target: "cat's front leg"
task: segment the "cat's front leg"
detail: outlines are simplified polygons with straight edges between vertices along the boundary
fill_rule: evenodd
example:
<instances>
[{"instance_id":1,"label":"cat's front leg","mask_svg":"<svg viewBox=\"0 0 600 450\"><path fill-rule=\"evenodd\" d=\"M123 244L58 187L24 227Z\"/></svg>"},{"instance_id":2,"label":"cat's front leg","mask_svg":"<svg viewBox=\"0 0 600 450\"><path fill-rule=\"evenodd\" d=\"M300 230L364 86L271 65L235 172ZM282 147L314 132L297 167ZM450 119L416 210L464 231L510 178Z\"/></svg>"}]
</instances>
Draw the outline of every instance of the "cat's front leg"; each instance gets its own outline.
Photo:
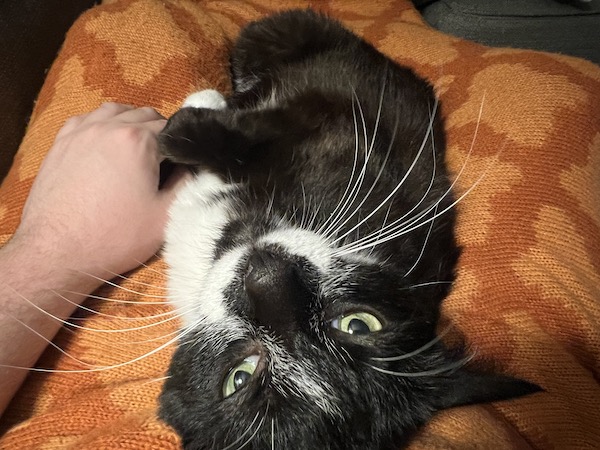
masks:
<instances>
[{"instance_id":1,"label":"cat's front leg","mask_svg":"<svg viewBox=\"0 0 600 450\"><path fill-rule=\"evenodd\" d=\"M159 147L162 155L171 162L192 166L197 170L208 169L225 176L237 177L246 175L248 170L255 170L273 162L269 156L277 146L278 161L282 161L289 157L289 145L274 145L275 141L281 143L282 138L294 136L300 139L307 130L305 124L306 120L292 108L284 106L266 109L229 109L225 100L217 91L208 90L195 93L187 98L182 108L171 117L159 137ZM312 123L308 128L315 128Z\"/></svg>"},{"instance_id":2,"label":"cat's front leg","mask_svg":"<svg viewBox=\"0 0 600 450\"><path fill-rule=\"evenodd\" d=\"M242 164L242 159L248 148L248 143L241 132L232 130L229 124L234 113L227 109L226 99L216 90L209 89L196 92L188 96L184 102L181 109L170 118L159 137L159 146L161 154L171 162L192 166L198 169L208 168L221 172L227 171L232 164Z\"/></svg>"}]
</instances>

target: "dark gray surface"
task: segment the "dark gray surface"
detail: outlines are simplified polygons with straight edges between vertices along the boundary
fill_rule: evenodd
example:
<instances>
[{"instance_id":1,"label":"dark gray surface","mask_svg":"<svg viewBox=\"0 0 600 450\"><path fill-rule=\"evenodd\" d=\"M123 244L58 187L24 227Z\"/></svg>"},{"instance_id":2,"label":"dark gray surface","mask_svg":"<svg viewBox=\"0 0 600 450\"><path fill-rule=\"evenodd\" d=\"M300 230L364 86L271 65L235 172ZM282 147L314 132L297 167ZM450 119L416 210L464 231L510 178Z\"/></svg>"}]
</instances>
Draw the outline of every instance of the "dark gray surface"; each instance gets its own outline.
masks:
<instances>
[{"instance_id":1,"label":"dark gray surface","mask_svg":"<svg viewBox=\"0 0 600 450\"><path fill-rule=\"evenodd\" d=\"M600 0L583 1L531 0L445 0L430 1L415 1L426 21L441 31L490 46L503 47L524 48L561 53L581 57L600 64Z\"/></svg>"}]
</instances>

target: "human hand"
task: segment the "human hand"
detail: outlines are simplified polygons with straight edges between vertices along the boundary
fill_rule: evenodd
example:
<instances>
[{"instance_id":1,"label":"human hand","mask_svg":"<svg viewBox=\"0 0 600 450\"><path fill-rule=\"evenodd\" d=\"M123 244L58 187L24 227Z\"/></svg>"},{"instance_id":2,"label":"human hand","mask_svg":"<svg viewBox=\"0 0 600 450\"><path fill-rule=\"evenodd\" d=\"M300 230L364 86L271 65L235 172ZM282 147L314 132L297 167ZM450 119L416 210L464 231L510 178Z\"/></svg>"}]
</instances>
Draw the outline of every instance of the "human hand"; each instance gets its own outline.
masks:
<instances>
[{"instance_id":1,"label":"human hand","mask_svg":"<svg viewBox=\"0 0 600 450\"><path fill-rule=\"evenodd\" d=\"M24 207L21 223L12 241L30 247L34 246L38 252L62 269L71 269L104 278L133 269L156 253L162 244L168 208L178 187L187 177L184 171L176 171L159 191L159 173L160 157L157 150L156 137L167 121L152 108L135 108L114 103L106 103L91 113L69 119L59 132L53 145L42 165Z\"/></svg>"}]
</instances>

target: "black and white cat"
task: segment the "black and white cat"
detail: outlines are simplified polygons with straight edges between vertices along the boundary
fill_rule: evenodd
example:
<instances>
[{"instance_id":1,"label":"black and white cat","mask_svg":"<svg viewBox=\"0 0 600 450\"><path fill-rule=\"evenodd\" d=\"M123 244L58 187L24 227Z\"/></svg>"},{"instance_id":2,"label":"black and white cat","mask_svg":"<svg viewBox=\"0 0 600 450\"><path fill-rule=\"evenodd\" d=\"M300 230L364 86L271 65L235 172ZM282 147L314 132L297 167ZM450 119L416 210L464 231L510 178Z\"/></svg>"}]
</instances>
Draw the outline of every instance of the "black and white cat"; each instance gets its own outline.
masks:
<instances>
[{"instance_id":1,"label":"black and white cat","mask_svg":"<svg viewBox=\"0 0 600 450\"><path fill-rule=\"evenodd\" d=\"M169 266L169 297L185 322L160 401L160 416L181 435L186 449L368 449L395 448L438 410L460 405L506 399L538 391L537 385L501 375L479 374L464 368L466 355L446 349L435 335L440 303L449 293L459 252L454 237L454 200L444 161L444 135L437 101L430 86L407 69L394 63L338 23L310 11L287 11L246 26L230 54L233 94L225 100L217 91L203 91L190 96L183 108L170 119L160 139L162 151L172 162L193 166L197 175L183 190L172 208L164 255Z\"/></svg>"}]
</instances>

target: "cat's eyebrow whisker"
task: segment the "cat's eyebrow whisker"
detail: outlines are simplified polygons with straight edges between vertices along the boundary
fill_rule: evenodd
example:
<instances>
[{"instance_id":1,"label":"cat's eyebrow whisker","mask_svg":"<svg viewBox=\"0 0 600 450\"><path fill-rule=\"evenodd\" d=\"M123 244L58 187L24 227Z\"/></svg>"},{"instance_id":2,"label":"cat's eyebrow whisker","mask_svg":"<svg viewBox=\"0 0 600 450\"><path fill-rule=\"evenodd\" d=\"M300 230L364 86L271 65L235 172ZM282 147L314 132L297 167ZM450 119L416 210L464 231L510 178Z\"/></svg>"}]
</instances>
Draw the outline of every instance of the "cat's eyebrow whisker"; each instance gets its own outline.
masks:
<instances>
[{"instance_id":1,"label":"cat's eyebrow whisker","mask_svg":"<svg viewBox=\"0 0 600 450\"><path fill-rule=\"evenodd\" d=\"M416 356L430 348L440 341L453 327L450 323L442 332L427 343L415 350L401 355L390 357L373 357L369 359L376 361L388 362L393 361L397 361L407 359Z\"/></svg>"},{"instance_id":2,"label":"cat's eyebrow whisker","mask_svg":"<svg viewBox=\"0 0 600 450\"><path fill-rule=\"evenodd\" d=\"M474 358L475 354L473 353L451 364L435 369L418 372L401 372L384 369L370 364L367 364L369 367L377 371L385 374L399 377L410 378L434 376L440 375L444 373L451 372L460 368L466 365Z\"/></svg>"},{"instance_id":3,"label":"cat's eyebrow whisker","mask_svg":"<svg viewBox=\"0 0 600 450\"><path fill-rule=\"evenodd\" d=\"M342 354L340 350L325 333L322 336L322 341L329 352L331 354L337 359L341 362L346 364L350 361L353 361L353 359L347 351L343 347L340 349L344 351L348 357L348 359Z\"/></svg>"}]
</instances>

